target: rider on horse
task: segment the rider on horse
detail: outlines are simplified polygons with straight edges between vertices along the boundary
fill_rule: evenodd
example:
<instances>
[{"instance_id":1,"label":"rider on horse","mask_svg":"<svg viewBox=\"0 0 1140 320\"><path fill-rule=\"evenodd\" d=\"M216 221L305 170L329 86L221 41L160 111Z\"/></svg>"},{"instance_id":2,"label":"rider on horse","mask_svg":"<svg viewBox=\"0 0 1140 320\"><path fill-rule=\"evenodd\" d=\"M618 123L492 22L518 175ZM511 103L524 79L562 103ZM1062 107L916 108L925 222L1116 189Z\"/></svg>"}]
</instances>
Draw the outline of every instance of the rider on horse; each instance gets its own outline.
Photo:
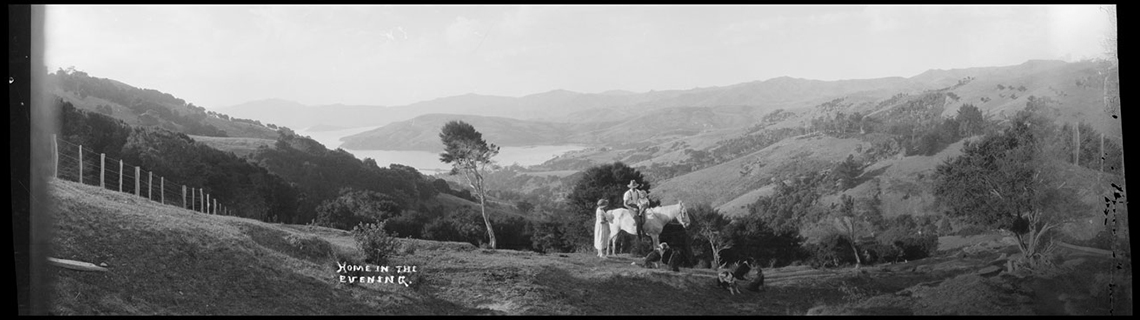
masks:
<instances>
[{"instance_id":1,"label":"rider on horse","mask_svg":"<svg viewBox=\"0 0 1140 320\"><path fill-rule=\"evenodd\" d=\"M637 231L639 238L644 238L645 234L643 227L645 220L644 213L649 204L649 200L645 191L638 189L639 185L635 180L631 180L628 186L629 190L623 195L623 202L624 206L634 212L637 223Z\"/></svg>"}]
</instances>

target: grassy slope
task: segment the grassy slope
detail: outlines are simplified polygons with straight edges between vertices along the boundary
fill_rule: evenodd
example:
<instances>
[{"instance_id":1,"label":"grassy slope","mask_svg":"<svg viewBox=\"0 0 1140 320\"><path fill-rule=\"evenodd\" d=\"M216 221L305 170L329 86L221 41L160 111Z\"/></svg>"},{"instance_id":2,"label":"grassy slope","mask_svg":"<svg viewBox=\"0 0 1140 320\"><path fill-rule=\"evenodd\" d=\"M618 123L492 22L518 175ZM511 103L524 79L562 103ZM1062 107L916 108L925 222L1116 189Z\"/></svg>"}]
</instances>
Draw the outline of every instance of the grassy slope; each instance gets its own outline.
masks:
<instances>
[{"instance_id":1,"label":"grassy slope","mask_svg":"<svg viewBox=\"0 0 1140 320\"><path fill-rule=\"evenodd\" d=\"M342 241L327 241L322 237L284 227L241 218L204 215L174 207L161 205L130 195L59 180L53 183L56 210L53 249L53 257L106 264L111 272L93 273L57 269L51 313L58 314L368 314L462 312L466 309L386 286L375 289L341 287L335 284L335 255L348 256L355 250L339 236Z\"/></svg>"},{"instance_id":2,"label":"grassy slope","mask_svg":"<svg viewBox=\"0 0 1140 320\"><path fill-rule=\"evenodd\" d=\"M871 198L876 192L880 192L883 216L888 219L901 214L919 215L934 214L929 209L933 204L933 177L936 166L946 159L960 155L966 138L950 145L932 156L925 156L921 155L881 160L865 168L864 173L859 179L860 184L842 193L858 198ZM820 202L825 205L837 201L839 194L831 194L821 197Z\"/></svg>"},{"instance_id":3,"label":"grassy slope","mask_svg":"<svg viewBox=\"0 0 1140 320\"><path fill-rule=\"evenodd\" d=\"M97 113L96 106L101 105L110 106L113 112L110 116L124 121L133 126L140 125L139 115L134 114L132 110L125 106L93 96L80 97L75 93L52 87L51 92L70 102L79 109ZM226 132L228 137L244 137L260 139L276 139L278 133L270 128L253 124L226 120L209 116L202 123L212 125ZM181 107L173 107L165 104L164 107L171 109L180 114L185 114L189 112ZM119 86L129 86L120 82Z\"/></svg>"},{"instance_id":4,"label":"grassy slope","mask_svg":"<svg viewBox=\"0 0 1140 320\"><path fill-rule=\"evenodd\" d=\"M89 96L81 98L74 93L57 88L53 88L50 92L72 103L73 106L79 109L91 112L98 113L96 109L97 105L105 105L110 106L113 112L112 117L122 120L130 124L135 125L139 124L138 116L133 113L130 109L117 103L102 99L97 97Z\"/></svg>"},{"instance_id":5,"label":"grassy slope","mask_svg":"<svg viewBox=\"0 0 1140 320\"><path fill-rule=\"evenodd\" d=\"M714 166L683 175L660 183L652 191L666 203L671 203L679 199L690 203L707 202L716 207L729 202L736 203L741 202L734 200L770 183L773 178L788 179L787 175L800 169L812 169L821 170L830 168L835 162L843 160L848 154L855 154L854 149L862 142L856 139L840 139L816 135L804 135L783 140L757 152ZM723 213L731 215L739 214L739 205L728 207L722 207Z\"/></svg>"},{"instance_id":6,"label":"grassy slope","mask_svg":"<svg viewBox=\"0 0 1140 320\"><path fill-rule=\"evenodd\" d=\"M465 208L470 212L477 215L481 215L481 210L478 202L474 202L451 195L445 194L438 194L435 201L437 205L443 206L444 210L451 211L457 210L457 208ZM532 219L533 215L524 214L520 212L515 208L513 203L503 201L499 201L488 196L488 203L490 204L487 209L489 217L519 217L527 219Z\"/></svg>"},{"instance_id":7,"label":"grassy slope","mask_svg":"<svg viewBox=\"0 0 1140 320\"><path fill-rule=\"evenodd\" d=\"M253 138L229 137L214 137L191 135L194 140L205 144L213 148L223 151L232 152L241 157L252 153L262 146L273 148L276 140L271 139Z\"/></svg>"},{"instance_id":8,"label":"grassy slope","mask_svg":"<svg viewBox=\"0 0 1140 320\"><path fill-rule=\"evenodd\" d=\"M226 135L230 137L243 137L274 140L279 136L278 131L264 126L260 126L255 124L226 120L212 116L208 116L203 122L207 124L212 125L226 132Z\"/></svg>"}]
</instances>

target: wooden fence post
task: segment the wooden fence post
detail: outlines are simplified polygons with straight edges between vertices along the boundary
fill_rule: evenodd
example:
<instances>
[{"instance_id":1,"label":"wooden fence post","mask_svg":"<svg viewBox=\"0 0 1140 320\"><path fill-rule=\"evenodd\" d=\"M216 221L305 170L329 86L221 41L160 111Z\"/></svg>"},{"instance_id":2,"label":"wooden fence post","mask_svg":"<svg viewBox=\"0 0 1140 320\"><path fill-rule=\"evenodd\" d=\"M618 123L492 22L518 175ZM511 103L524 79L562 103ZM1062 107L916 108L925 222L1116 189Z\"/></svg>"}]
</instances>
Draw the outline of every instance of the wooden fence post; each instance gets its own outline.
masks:
<instances>
[{"instance_id":1,"label":"wooden fence post","mask_svg":"<svg viewBox=\"0 0 1140 320\"><path fill-rule=\"evenodd\" d=\"M140 175L141 169L138 165L135 168L135 175L136 179L135 190L136 196L141 196L140 189Z\"/></svg>"},{"instance_id":2,"label":"wooden fence post","mask_svg":"<svg viewBox=\"0 0 1140 320\"><path fill-rule=\"evenodd\" d=\"M51 146L52 150L52 159L54 163L52 175L56 178L59 178L59 169L58 171L59 162L58 147L56 134L52 134Z\"/></svg>"},{"instance_id":3,"label":"wooden fence post","mask_svg":"<svg viewBox=\"0 0 1140 320\"><path fill-rule=\"evenodd\" d=\"M199 212L205 212L204 210L205 202L204 204L205 198L204 190L203 188L199 188Z\"/></svg>"},{"instance_id":4,"label":"wooden fence post","mask_svg":"<svg viewBox=\"0 0 1140 320\"><path fill-rule=\"evenodd\" d=\"M1104 165L1107 155L1104 151L1104 133L1101 133L1100 138L1100 147L1099 152L1101 156L1101 159L1100 168L1098 172L1098 184L1101 180L1103 175L1104 169Z\"/></svg>"},{"instance_id":5,"label":"wooden fence post","mask_svg":"<svg viewBox=\"0 0 1140 320\"><path fill-rule=\"evenodd\" d=\"M217 200L218 199L214 198L213 213L214 214L216 215L217 213L217 206L218 208Z\"/></svg>"},{"instance_id":6,"label":"wooden fence post","mask_svg":"<svg viewBox=\"0 0 1140 320\"><path fill-rule=\"evenodd\" d=\"M123 178L123 171L124 173L123 166L123 161L121 158L120 162L119 171L119 192L122 192Z\"/></svg>"},{"instance_id":7,"label":"wooden fence post","mask_svg":"<svg viewBox=\"0 0 1140 320\"><path fill-rule=\"evenodd\" d=\"M1080 127L1079 126L1080 122L1077 122L1075 126L1076 126L1075 135L1076 146L1075 155L1075 160L1074 164L1078 166L1079 166L1080 156L1080 138L1079 131Z\"/></svg>"},{"instance_id":8,"label":"wooden fence post","mask_svg":"<svg viewBox=\"0 0 1140 320\"><path fill-rule=\"evenodd\" d=\"M105 188L105 153L101 153L100 168L100 184L101 188Z\"/></svg>"},{"instance_id":9,"label":"wooden fence post","mask_svg":"<svg viewBox=\"0 0 1140 320\"><path fill-rule=\"evenodd\" d=\"M79 162L79 178L78 180L82 185L83 181L83 164L82 149L82 145L79 145L79 154L78 158Z\"/></svg>"},{"instance_id":10,"label":"wooden fence post","mask_svg":"<svg viewBox=\"0 0 1140 320\"><path fill-rule=\"evenodd\" d=\"M153 200L152 194L153 186L153 172L148 172L148 200Z\"/></svg>"},{"instance_id":11,"label":"wooden fence post","mask_svg":"<svg viewBox=\"0 0 1140 320\"><path fill-rule=\"evenodd\" d=\"M205 196L205 203L204 207L205 211L204 212L208 214L210 213L210 196L211 195L207 194Z\"/></svg>"}]
</instances>

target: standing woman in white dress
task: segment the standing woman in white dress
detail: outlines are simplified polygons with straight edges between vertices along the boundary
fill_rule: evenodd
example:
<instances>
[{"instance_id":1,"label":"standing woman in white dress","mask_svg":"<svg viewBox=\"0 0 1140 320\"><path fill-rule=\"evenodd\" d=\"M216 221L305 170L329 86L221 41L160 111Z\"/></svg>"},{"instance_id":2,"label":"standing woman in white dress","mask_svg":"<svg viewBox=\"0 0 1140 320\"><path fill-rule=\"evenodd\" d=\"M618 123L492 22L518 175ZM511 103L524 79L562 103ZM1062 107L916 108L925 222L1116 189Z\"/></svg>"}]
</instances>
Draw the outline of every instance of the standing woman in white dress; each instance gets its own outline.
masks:
<instances>
[{"instance_id":1,"label":"standing woman in white dress","mask_svg":"<svg viewBox=\"0 0 1140 320\"><path fill-rule=\"evenodd\" d=\"M594 242L594 246L598 252L598 256L603 259L606 259L604 252L607 247L610 229L609 228L610 219L607 219L605 208L608 207L609 203L607 199L600 199L597 203Z\"/></svg>"}]
</instances>

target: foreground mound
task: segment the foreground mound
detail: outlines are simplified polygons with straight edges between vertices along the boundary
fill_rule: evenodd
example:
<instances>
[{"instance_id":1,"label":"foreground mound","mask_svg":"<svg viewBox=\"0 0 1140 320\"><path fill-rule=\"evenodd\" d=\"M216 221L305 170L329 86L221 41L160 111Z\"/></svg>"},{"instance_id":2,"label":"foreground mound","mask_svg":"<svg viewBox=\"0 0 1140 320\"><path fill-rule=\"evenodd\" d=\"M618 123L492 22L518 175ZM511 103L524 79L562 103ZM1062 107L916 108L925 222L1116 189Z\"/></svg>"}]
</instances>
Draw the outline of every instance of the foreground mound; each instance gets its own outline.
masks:
<instances>
[{"instance_id":1,"label":"foreground mound","mask_svg":"<svg viewBox=\"0 0 1140 320\"><path fill-rule=\"evenodd\" d=\"M329 238L283 226L234 217L207 215L157 203L131 195L65 181L52 181L54 203L56 207L52 257L105 265L109 272L84 272L58 268L53 270L55 280L50 313L63 315L82 314L379 314L479 313L406 290L396 290L395 286L364 288L339 284L335 273L336 261L359 259L349 234ZM326 229L326 233L334 234L336 230Z\"/></svg>"}]
</instances>

